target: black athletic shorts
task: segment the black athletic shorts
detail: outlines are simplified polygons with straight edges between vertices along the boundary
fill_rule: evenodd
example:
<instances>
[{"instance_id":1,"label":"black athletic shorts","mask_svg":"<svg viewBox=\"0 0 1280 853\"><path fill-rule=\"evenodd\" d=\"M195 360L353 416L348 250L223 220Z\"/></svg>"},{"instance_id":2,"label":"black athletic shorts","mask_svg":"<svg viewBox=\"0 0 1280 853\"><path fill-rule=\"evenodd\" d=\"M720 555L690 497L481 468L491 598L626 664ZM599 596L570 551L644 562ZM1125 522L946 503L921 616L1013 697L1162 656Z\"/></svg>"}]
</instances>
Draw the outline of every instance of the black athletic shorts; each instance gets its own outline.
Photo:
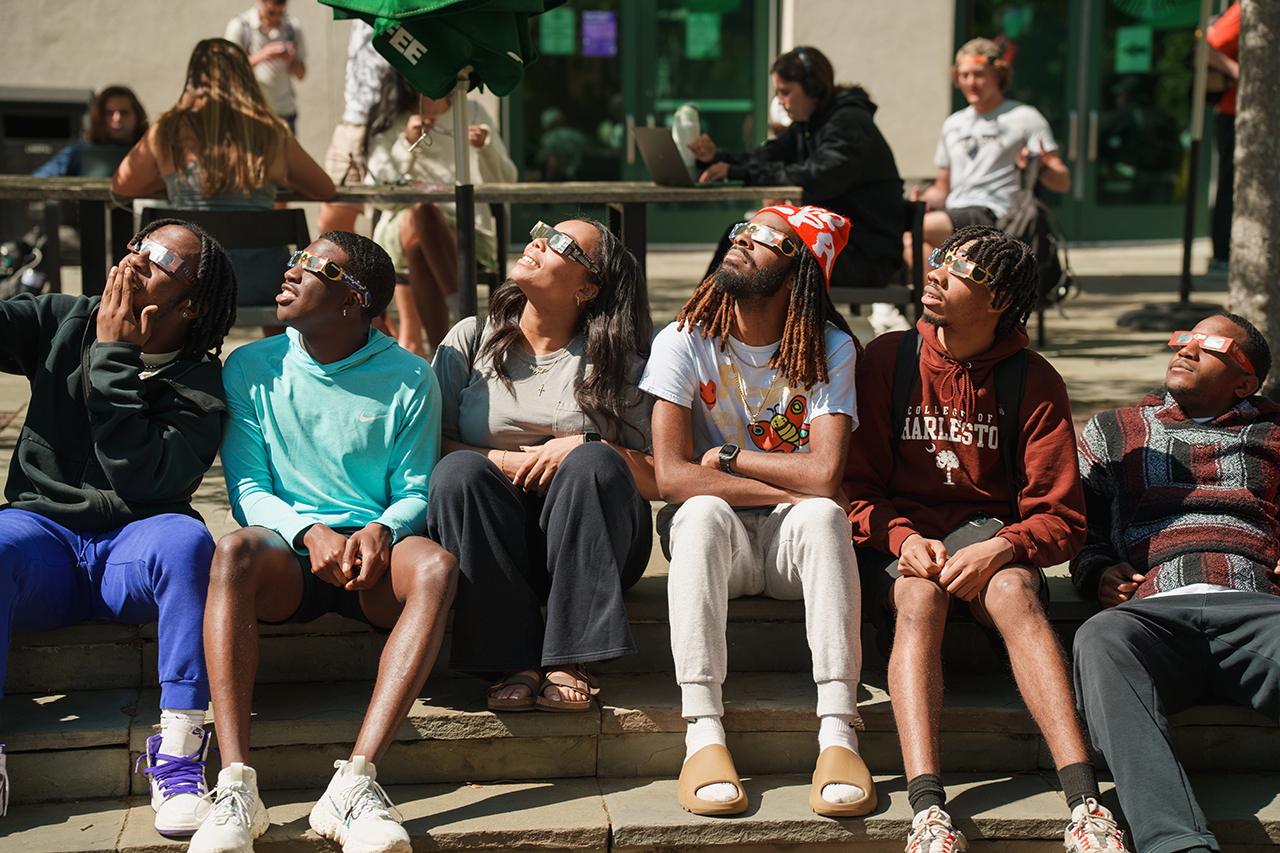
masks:
<instances>
[{"instance_id":1,"label":"black athletic shorts","mask_svg":"<svg viewBox=\"0 0 1280 853\"><path fill-rule=\"evenodd\" d=\"M981 225L996 226L997 217L989 208L981 206L954 208L943 208L952 221L954 230L973 225Z\"/></svg>"},{"instance_id":2,"label":"black athletic shorts","mask_svg":"<svg viewBox=\"0 0 1280 853\"><path fill-rule=\"evenodd\" d=\"M296 611L289 618L276 622L259 621L265 625L302 624L311 622L330 612L365 623L379 633L389 634L390 630L372 624L365 614L359 600L359 592L336 587L312 573L310 555L295 553L303 582L302 599ZM335 532L348 536L361 529L357 527L335 528Z\"/></svg>"}]
</instances>

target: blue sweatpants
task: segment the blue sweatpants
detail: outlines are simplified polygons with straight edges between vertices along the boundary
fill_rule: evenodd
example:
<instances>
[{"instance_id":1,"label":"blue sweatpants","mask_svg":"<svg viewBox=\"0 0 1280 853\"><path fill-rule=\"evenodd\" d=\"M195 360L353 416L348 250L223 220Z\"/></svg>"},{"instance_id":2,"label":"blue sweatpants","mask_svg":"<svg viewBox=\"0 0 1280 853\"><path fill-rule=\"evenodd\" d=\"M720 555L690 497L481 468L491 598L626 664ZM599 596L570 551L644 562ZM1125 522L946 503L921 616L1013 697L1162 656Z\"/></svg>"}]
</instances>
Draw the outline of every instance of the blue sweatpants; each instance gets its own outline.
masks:
<instances>
[{"instance_id":1,"label":"blue sweatpants","mask_svg":"<svg viewBox=\"0 0 1280 853\"><path fill-rule=\"evenodd\" d=\"M83 620L108 620L136 624L158 622L158 663L162 709L206 709L210 696L202 643L202 627L214 542L206 526L197 519L177 514L158 515L101 533L68 529L38 514L16 509L0 509L0 699L7 668L7 658L13 629L36 631L57 629Z\"/></svg>"}]
</instances>

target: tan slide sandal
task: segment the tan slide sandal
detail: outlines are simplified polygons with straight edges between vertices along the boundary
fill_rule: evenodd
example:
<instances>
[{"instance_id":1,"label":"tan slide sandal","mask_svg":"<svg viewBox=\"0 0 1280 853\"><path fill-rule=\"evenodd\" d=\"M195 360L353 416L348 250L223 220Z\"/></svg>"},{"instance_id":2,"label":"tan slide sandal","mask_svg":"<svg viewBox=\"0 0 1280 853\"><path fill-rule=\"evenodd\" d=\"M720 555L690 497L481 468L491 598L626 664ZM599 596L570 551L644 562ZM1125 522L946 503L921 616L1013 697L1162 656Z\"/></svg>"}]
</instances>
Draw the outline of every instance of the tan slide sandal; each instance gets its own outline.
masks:
<instances>
[{"instance_id":1,"label":"tan slide sandal","mask_svg":"<svg viewBox=\"0 0 1280 853\"><path fill-rule=\"evenodd\" d=\"M861 756L842 746L831 746L821 752L814 771L810 795L810 807L816 814L832 817L856 817L866 815L876 808L877 798L873 779ZM832 783L856 786L865 792L861 799L849 803L831 803L822 798L822 791L825 786Z\"/></svg>"},{"instance_id":2,"label":"tan slide sandal","mask_svg":"<svg viewBox=\"0 0 1280 853\"><path fill-rule=\"evenodd\" d=\"M696 815L713 816L740 814L748 808L748 801L729 752L725 745L711 744L698 750L682 766L678 784L678 802L683 809ZM725 783L734 785L739 794L735 799L724 803L711 802L697 797L696 792L706 785Z\"/></svg>"}]
</instances>

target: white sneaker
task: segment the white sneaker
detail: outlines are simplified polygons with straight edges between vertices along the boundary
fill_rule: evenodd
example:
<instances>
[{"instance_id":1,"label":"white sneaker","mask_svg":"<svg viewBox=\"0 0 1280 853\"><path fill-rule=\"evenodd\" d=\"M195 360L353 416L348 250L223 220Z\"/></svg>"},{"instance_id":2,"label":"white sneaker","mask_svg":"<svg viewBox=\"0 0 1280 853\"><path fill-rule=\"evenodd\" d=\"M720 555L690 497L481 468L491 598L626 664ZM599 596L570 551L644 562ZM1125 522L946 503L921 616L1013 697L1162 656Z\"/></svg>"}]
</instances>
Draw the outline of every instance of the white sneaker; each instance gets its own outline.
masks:
<instances>
[{"instance_id":1,"label":"white sneaker","mask_svg":"<svg viewBox=\"0 0 1280 853\"><path fill-rule=\"evenodd\" d=\"M156 814L155 827L158 833L165 836L191 836L201 825L200 815L204 814L207 790L204 773L209 745L210 732L195 730L200 735L199 745L190 756L168 755L160 752L162 735L158 734L148 738L146 751L139 757L135 767L135 773L145 761L147 766L143 773L149 777L152 807Z\"/></svg>"},{"instance_id":2,"label":"white sneaker","mask_svg":"<svg viewBox=\"0 0 1280 853\"><path fill-rule=\"evenodd\" d=\"M877 336L894 331L906 331L913 327L896 305L885 303L873 303L871 312L867 319Z\"/></svg>"},{"instance_id":3,"label":"white sneaker","mask_svg":"<svg viewBox=\"0 0 1280 853\"><path fill-rule=\"evenodd\" d=\"M967 841L961 832L953 827L949 815L939 807L933 806L926 811L918 813L913 820L912 829L907 842L906 853L963 853L967 848Z\"/></svg>"},{"instance_id":4,"label":"white sneaker","mask_svg":"<svg viewBox=\"0 0 1280 853\"><path fill-rule=\"evenodd\" d=\"M402 817L381 786L377 784L375 764L366 762L363 756L354 756L351 761L335 761L336 772L327 789L310 813L310 825L317 833L342 845L343 853L411 853L410 837L400 824Z\"/></svg>"},{"instance_id":5,"label":"white sneaker","mask_svg":"<svg viewBox=\"0 0 1280 853\"><path fill-rule=\"evenodd\" d=\"M7 807L10 793L7 773L6 760L7 762L5 744L0 744L0 816L4 816L7 811Z\"/></svg>"},{"instance_id":6,"label":"white sneaker","mask_svg":"<svg viewBox=\"0 0 1280 853\"><path fill-rule=\"evenodd\" d=\"M269 815L258 794L255 770L236 761L220 771L213 797L213 805L192 838L187 853L252 853L254 839L263 834L269 825Z\"/></svg>"},{"instance_id":7,"label":"white sneaker","mask_svg":"<svg viewBox=\"0 0 1280 853\"><path fill-rule=\"evenodd\" d=\"M1068 853L1095 853L1095 851L1124 851L1123 832L1119 830L1111 812L1092 798L1088 798L1073 810L1070 823L1064 832L1064 843Z\"/></svg>"}]
</instances>

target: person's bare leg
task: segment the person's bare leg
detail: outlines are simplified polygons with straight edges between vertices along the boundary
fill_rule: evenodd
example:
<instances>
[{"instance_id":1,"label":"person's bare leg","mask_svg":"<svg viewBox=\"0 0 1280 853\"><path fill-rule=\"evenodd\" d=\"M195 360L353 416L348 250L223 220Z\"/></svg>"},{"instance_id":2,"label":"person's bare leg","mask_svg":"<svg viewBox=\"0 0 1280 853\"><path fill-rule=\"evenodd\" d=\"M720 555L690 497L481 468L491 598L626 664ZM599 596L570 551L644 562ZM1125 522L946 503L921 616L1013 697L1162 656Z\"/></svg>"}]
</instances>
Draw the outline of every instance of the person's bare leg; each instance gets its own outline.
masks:
<instances>
[{"instance_id":1,"label":"person's bare leg","mask_svg":"<svg viewBox=\"0 0 1280 853\"><path fill-rule=\"evenodd\" d=\"M905 576L896 580L890 590L890 604L896 614L896 628L888 667L888 687L903 755L905 776L909 780L923 773L936 774L941 773L939 730L943 691L941 672L941 648L950 596L933 580Z\"/></svg>"},{"instance_id":2,"label":"person's bare leg","mask_svg":"<svg viewBox=\"0 0 1280 853\"><path fill-rule=\"evenodd\" d=\"M1040 729L1059 769L1068 765L1090 761L1072 693L1063 651L1037 597L1039 573L1021 565L1007 565L994 575L974 604L975 616L998 629L1005 641L1016 683L1029 710Z\"/></svg>"},{"instance_id":3,"label":"person's bare leg","mask_svg":"<svg viewBox=\"0 0 1280 853\"><path fill-rule=\"evenodd\" d=\"M955 230L952 221L946 212L939 210L932 210L925 214L922 227L922 257L926 265L933 250L944 242ZM904 233L904 261L909 267L912 263L913 254L912 250L913 240L913 235L909 231Z\"/></svg>"},{"instance_id":4,"label":"person's bare leg","mask_svg":"<svg viewBox=\"0 0 1280 853\"><path fill-rule=\"evenodd\" d=\"M409 284L416 307L415 315L420 328L427 332L428 341L432 347L438 346L449 329L447 306L437 278L428 259L426 246L416 229L414 216L410 213L401 218L401 242L409 264ZM414 208L428 207L434 210L439 210L432 205L419 205Z\"/></svg>"},{"instance_id":5,"label":"person's bare leg","mask_svg":"<svg viewBox=\"0 0 1280 853\"><path fill-rule=\"evenodd\" d=\"M258 620L281 621L290 617L302 602L303 580L295 554L278 534L264 528L248 527L223 536L215 549L203 627L203 639L222 768L234 762L248 763L250 720L253 686L259 659Z\"/></svg>"},{"instance_id":6,"label":"person's bare leg","mask_svg":"<svg viewBox=\"0 0 1280 853\"><path fill-rule=\"evenodd\" d=\"M427 353L422 341L422 324L410 285L396 284L394 295L399 319L397 340L402 348L426 359ZM413 256L418 254L416 245L410 248L410 267L412 278Z\"/></svg>"},{"instance_id":7,"label":"person's bare leg","mask_svg":"<svg viewBox=\"0 0 1280 853\"><path fill-rule=\"evenodd\" d=\"M360 212L358 208L354 208L344 204L321 203L318 216L317 223L320 234L333 230L350 232L355 233L355 225Z\"/></svg>"},{"instance_id":8,"label":"person's bare leg","mask_svg":"<svg viewBox=\"0 0 1280 853\"><path fill-rule=\"evenodd\" d=\"M361 595L361 603L366 615L374 625L385 627L394 626L382 653L372 698L351 757L362 756L376 765L380 762L426 681L441 646L447 618L456 586L458 570L456 559L437 544L424 537L413 536L396 543L392 548L390 568L374 587Z\"/></svg>"},{"instance_id":9,"label":"person's bare leg","mask_svg":"<svg viewBox=\"0 0 1280 853\"><path fill-rule=\"evenodd\" d=\"M437 346L449 329L448 297L458 292L458 267L456 235L437 205L418 204L414 207L412 214L420 248L431 277L430 289L415 287L414 292L428 337Z\"/></svg>"}]
</instances>

